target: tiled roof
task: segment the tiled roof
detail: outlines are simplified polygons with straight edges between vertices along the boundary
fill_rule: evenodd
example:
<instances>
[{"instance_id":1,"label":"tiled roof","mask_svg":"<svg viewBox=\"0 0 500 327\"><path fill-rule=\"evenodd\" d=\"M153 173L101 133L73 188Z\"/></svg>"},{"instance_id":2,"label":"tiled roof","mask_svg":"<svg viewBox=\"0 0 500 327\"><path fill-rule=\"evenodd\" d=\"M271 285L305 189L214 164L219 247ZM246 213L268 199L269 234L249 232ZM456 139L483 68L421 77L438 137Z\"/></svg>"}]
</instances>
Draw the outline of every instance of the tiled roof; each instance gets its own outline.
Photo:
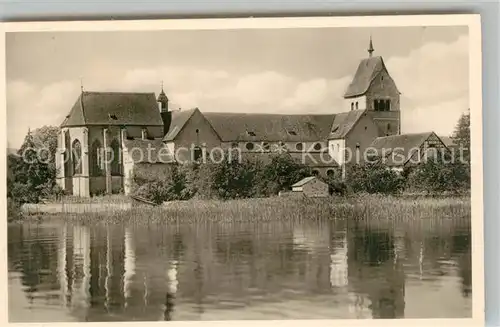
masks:
<instances>
[{"instance_id":1,"label":"tiled roof","mask_svg":"<svg viewBox=\"0 0 500 327\"><path fill-rule=\"evenodd\" d=\"M311 177L306 177L301 180L298 182L292 185L292 187L299 187L304 185L316 179L316 177L314 176L309 176Z\"/></svg>"},{"instance_id":2,"label":"tiled roof","mask_svg":"<svg viewBox=\"0 0 500 327\"><path fill-rule=\"evenodd\" d=\"M301 141L305 142L310 141L315 141L327 138L335 115L298 115L276 114L256 114L234 113L224 113L208 112L203 114L223 141L285 141Z\"/></svg>"},{"instance_id":3,"label":"tiled roof","mask_svg":"<svg viewBox=\"0 0 500 327\"><path fill-rule=\"evenodd\" d=\"M61 127L90 125L136 125L159 126L163 124L154 93L131 93L109 92L82 92L72 108L69 114L61 125Z\"/></svg>"},{"instance_id":4,"label":"tiled roof","mask_svg":"<svg viewBox=\"0 0 500 327\"><path fill-rule=\"evenodd\" d=\"M425 141L432 135L435 134L432 132L425 132L427 133L422 133L398 135L383 137L379 137L374 140L370 146L371 148L375 149L380 158L385 153L386 165L398 165L394 161L395 158L401 157L405 157L405 162L410 159L415 151L420 148Z\"/></svg>"},{"instance_id":5,"label":"tiled roof","mask_svg":"<svg viewBox=\"0 0 500 327\"><path fill-rule=\"evenodd\" d=\"M456 147L457 145L451 137L447 136L439 136L439 137L446 147Z\"/></svg>"},{"instance_id":6,"label":"tiled roof","mask_svg":"<svg viewBox=\"0 0 500 327\"><path fill-rule=\"evenodd\" d=\"M333 122L331 126L331 131L329 137L331 139L335 139L344 138L347 134L354 126L359 119L365 114L365 110L352 110L352 111L336 114Z\"/></svg>"},{"instance_id":7,"label":"tiled roof","mask_svg":"<svg viewBox=\"0 0 500 327\"><path fill-rule=\"evenodd\" d=\"M196 107L195 109L175 111L172 111L172 118L170 126L169 131L164 137L163 140L166 141L171 141L175 139L175 138L182 129L187 122L196 111L200 111Z\"/></svg>"},{"instance_id":8,"label":"tiled roof","mask_svg":"<svg viewBox=\"0 0 500 327\"><path fill-rule=\"evenodd\" d=\"M345 98L360 96L366 93L372 81L377 75L380 72L386 69L382 57L378 56L363 59L360 63L358 67L352 82L348 87L344 95Z\"/></svg>"}]
</instances>

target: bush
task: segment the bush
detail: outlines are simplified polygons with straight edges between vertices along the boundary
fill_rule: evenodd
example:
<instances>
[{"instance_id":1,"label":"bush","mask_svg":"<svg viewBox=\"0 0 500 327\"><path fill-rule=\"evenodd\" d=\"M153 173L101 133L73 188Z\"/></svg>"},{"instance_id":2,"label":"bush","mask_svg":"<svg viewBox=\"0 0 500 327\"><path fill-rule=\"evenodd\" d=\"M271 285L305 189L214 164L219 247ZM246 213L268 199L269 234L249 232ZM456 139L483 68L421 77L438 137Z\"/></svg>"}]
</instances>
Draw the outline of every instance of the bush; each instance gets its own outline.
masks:
<instances>
[{"instance_id":1,"label":"bush","mask_svg":"<svg viewBox=\"0 0 500 327\"><path fill-rule=\"evenodd\" d=\"M470 167L468 163L455 162L446 162L441 159L436 160L430 160L418 166L411 169L408 173L408 178L406 187L408 191L424 192L433 194L446 192L461 193L468 191L470 188Z\"/></svg>"},{"instance_id":2,"label":"bush","mask_svg":"<svg viewBox=\"0 0 500 327\"><path fill-rule=\"evenodd\" d=\"M298 181L304 178L312 175L311 168L292 158L288 153L273 156L268 164L264 165L258 165L255 188L255 194L262 196L267 196L276 195L283 190L290 190L292 185Z\"/></svg>"},{"instance_id":3,"label":"bush","mask_svg":"<svg viewBox=\"0 0 500 327\"><path fill-rule=\"evenodd\" d=\"M405 185L405 181L401 174L387 167L380 163L367 163L365 164L352 166L349 172L347 180L347 187L350 191L355 193L362 192L373 194L377 193L382 194L395 194L401 191Z\"/></svg>"},{"instance_id":4,"label":"bush","mask_svg":"<svg viewBox=\"0 0 500 327\"><path fill-rule=\"evenodd\" d=\"M8 222L10 222L22 219L23 217L20 205L18 202L10 198L7 198L7 218Z\"/></svg>"},{"instance_id":5,"label":"bush","mask_svg":"<svg viewBox=\"0 0 500 327\"><path fill-rule=\"evenodd\" d=\"M185 178L183 172L178 165L170 165L166 166L162 166L163 170L154 170L148 169L148 166L136 169L134 176L134 189L133 193L138 196L145 198L155 203L160 204L166 201L180 200L184 200Z\"/></svg>"},{"instance_id":6,"label":"bush","mask_svg":"<svg viewBox=\"0 0 500 327\"><path fill-rule=\"evenodd\" d=\"M185 200L195 197L201 199L218 199L223 200L256 197L265 197L276 194L282 190L289 190L294 183L303 178L310 175L310 168L301 164L293 159L289 154L273 156L268 165L258 161L244 160L240 162L235 160L231 161L225 160L220 163L216 163L176 165L165 166L165 169L159 172L148 168L139 170L134 174L135 194L158 203L175 200Z\"/></svg>"}]
</instances>

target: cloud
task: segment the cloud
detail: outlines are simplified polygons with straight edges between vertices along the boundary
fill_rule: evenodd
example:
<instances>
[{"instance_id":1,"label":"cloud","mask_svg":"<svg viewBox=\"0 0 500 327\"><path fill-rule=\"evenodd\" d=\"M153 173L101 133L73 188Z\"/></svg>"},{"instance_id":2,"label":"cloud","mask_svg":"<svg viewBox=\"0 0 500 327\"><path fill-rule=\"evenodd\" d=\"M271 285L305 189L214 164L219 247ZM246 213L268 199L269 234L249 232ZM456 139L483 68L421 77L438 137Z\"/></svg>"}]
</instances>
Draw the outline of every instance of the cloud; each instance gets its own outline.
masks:
<instances>
[{"instance_id":1,"label":"cloud","mask_svg":"<svg viewBox=\"0 0 500 327\"><path fill-rule=\"evenodd\" d=\"M85 82L89 90L104 91L137 91L158 92L162 79L172 107L190 108L197 107L205 111L276 113L334 113L344 110L342 95L353 76L330 78L320 76L304 80L278 71L266 71L242 74L221 69L209 69L193 66L163 65L154 67L125 68L118 74L105 74L101 71L87 72ZM460 114L468 109L468 36L463 36L451 43L427 43L415 49L406 56L386 58L386 66L401 92L402 128L403 133L434 130L440 134L450 134ZM7 82L8 127L8 141L14 146L20 146L28 127L35 128L46 124L57 125L69 111L79 92L79 81L58 81L41 87L21 80ZM112 71L120 71L115 67Z\"/></svg>"},{"instance_id":2,"label":"cloud","mask_svg":"<svg viewBox=\"0 0 500 327\"><path fill-rule=\"evenodd\" d=\"M11 146L19 147L27 133L28 128L34 129L46 125L56 125L60 124L78 95L78 85L67 81L62 81L50 84L40 88L22 81L15 81L7 84L7 121L8 141Z\"/></svg>"},{"instance_id":3,"label":"cloud","mask_svg":"<svg viewBox=\"0 0 500 327\"><path fill-rule=\"evenodd\" d=\"M400 90L404 96L420 104L443 102L462 96L468 93L469 76L468 75L468 36L462 36L454 42L449 44L441 43L428 43L413 51L407 57L393 57L386 61L390 73L397 83Z\"/></svg>"},{"instance_id":4,"label":"cloud","mask_svg":"<svg viewBox=\"0 0 500 327\"><path fill-rule=\"evenodd\" d=\"M403 133L407 133L427 131L434 131L441 135L450 135L458 119L462 113L466 112L469 107L469 74L468 35L462 35L453 43L428 43L414 50L407 57L392 57L386 61L389 72L396 82L401 93L401 105L402 129Z\"/></svg>"}]
</instances>

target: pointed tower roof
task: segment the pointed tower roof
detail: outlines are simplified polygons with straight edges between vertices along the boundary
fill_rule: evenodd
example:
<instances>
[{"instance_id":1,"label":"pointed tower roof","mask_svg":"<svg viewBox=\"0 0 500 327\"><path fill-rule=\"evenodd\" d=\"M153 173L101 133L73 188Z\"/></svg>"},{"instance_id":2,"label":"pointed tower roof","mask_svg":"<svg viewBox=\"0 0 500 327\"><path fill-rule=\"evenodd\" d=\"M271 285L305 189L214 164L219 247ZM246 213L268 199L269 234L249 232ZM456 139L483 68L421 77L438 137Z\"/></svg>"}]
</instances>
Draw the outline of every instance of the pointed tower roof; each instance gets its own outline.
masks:
<instances>
[{"instance_id":1,"label":"pointed tower roof","mask_svg":"<svg viewBox=\"0 0 500 327\"><path fill-rule=\"evenodd\" d=\"M358 66L357 70L354 77L352 81L348 87L344 95L344 98L348 98L360 96L365 94L370 86L373 79L382 71L387 69L381 56L376 56L363 59Z\"/></svg>"},{"instance_id":2,"label":"pointed tower roof","mask_svg":"<svg viewBox=\"0 0 500 327\"><path fill-rule=\"evenodd\" d=\"M163 81L161 84L161 91L157 99L158 102L168 102L169 100L167 96L164 91L163 85Z\"/></svg>"},{"instance_id":3,"label":"pointed tower roof","mask_svg":"<svg viewBox=\"0 0 500 327\"><path fill-rule=\"evenodd\" d=\"M372 57L372 53L374 52L373 44L371 34L370 37L369 45L368 49L369 57Z\"/></svg>"}]
</instances>

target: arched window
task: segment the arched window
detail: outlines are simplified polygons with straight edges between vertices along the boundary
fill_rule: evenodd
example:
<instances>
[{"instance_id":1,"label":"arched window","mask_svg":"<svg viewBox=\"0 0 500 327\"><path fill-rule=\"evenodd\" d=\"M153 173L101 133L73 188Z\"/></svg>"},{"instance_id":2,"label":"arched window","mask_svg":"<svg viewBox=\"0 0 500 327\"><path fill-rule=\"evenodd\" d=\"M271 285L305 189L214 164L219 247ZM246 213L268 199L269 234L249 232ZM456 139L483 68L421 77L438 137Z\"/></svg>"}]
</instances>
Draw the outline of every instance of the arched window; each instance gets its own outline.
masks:
<instances>
[{"instance_id":1,"label":"arched window","mask_svg":"<svg viewBox=\"0 0 500 327\"><path fill-rule=\"evenodd\" d=\"M111 163L111 175L114 176L120 176L122 173L122 163L121 152L119 142L115 139L113 139L111 143L111 151L110 155L112 160Z\"/></svg>"},{"instance_id":2,"label":"arched window","mask_svg":"<svg viewBox=\"0 0 500 327\"><path fill-rule=\"evenodd\" d=\"M354 108L354 103L351 102L351 110L355 109Z\"/></svg>"},{"instance_id":3,"label":"arched window","mask_svg":"<svg viewBox=\"0 0 500 327\"><path fill-rule=\"evenodd\" d=\"M356 110L360 109L359 108L358 106L358 102L355 103Z\"/></svg>"},{"instance_id":4,"label":"arched window","mask_svg":"<svg viewBox=\"0 0 500 327\"><path fill-rule=\"evenodd\" d=\"M254 148L254 144L249 142L250 143L246 143L246 148L247 150L252 151Z\"/></svg>"},{"instance_id":5,"label":"arched window","mask_svg":"<svg viewBox=\"0 0 500 327\"><path fill-rule=\"evenodd\" d=\"M98 141L100 140L96 140L92 143L91 147L90 158L89 157L90 165L90 172L91 176L101 176L102 174L102 153L102 148L101 143Z\"/></svg>"},{"instance_id":6,"label":"arched window","mask_svg":"<svg viewBox=\"0 0 500 327\"><path fill-rule=\"evenodd\" d=\"M80 140L76 139L73 141L72 148L72 152L73 172L75 174L82 174L82 152Z\"/></svg>"},{"instance_id":7,"label":"arched window","mask_svg":"<svg viewBox=\"0 0 500 327\"><path fill-rule=\"evenodd\" d=\"M297 151L303 151L303 143L297 143L295 146L295 147Z\"/></svg>"},{"instance_id":8,"label":"arched window","mask_svg":"<svg viewBox=\"0 0 500 327\"><path fill-rule=\"evenodd\" d=\"M71 148L71 143L70 136L68 131L65 131L63 136L64 148L64 176L67 177L71 177L73 173L72 170L72 166L71 161L72 163Z\"/></svg>"}]
</instances>

